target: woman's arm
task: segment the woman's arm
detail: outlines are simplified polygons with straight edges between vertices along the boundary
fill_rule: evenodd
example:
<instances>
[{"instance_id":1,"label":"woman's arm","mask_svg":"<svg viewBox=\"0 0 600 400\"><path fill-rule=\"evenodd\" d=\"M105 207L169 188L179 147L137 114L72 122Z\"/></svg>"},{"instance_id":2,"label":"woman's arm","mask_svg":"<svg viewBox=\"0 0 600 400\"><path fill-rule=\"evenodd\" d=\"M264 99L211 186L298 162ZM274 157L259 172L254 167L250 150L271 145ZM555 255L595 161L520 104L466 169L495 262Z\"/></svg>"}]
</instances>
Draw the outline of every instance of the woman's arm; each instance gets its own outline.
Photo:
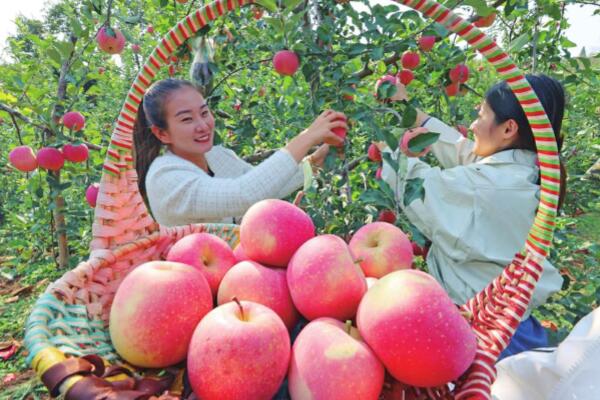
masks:
<instances>
[{"instance_id":1,"label":"woman's arm","mask_svg":"<svg viewBox=\"0 0 600 400\"><path fill-rule=\"evenodd\" d=\"M408 158L397 151L391 155L393 159L403 158L400 163L406 163L406 172L402 175L398 175L390 165L384 161L382 173L382 179L390 185L396 195L398 203L408 218L427 238L440 244L446 243L445 247L451 255L461 249L453 249L453 245L457 242L472 225L475 211L474 198L474 187L465 168L454 168L446 170L431 166L417 158ZM424 200L419 199L415 200L404 206L404 197L407 181L416 178L422 178L425 192Z\"/></svg>"},{"instance_id":2,"label":"woman's arm","mask_svg":"<svg viewBox=\"0 0 600 400\"><path fill-rule=\"evenodd\" d=\"M157 165L152 166L146 179L146 185L150 206L159 223L167 225L179 225L208 220L218 220L222 218L244 214L251 205L263 199L276 198L280 192L298 171L298 165L292 156L285 150L280 150L257 166L237 178L218 178L208 176L193 164L174 156L164 159Z\"/></svg>"},{"instance_id":3,"label":"woman's arm","mask_svg":"<svg viewBox=\"0 0 600 400\"><path fill-rule=\"evenodd\" d=\"M470 140L464 137L455 129L449 126L436 118L434 118L417 108L417 115L414 127L425 127L431 132L440 133L440 137L432 146L432 152L444 168L451 168L458 165L465 165L476 161L478 157L472 153L474 143ZM392 101L399 101L408 100L407 90L404 84L398 82L396 85L397 91L391 98Z\"/></svg>"}]
</instances>

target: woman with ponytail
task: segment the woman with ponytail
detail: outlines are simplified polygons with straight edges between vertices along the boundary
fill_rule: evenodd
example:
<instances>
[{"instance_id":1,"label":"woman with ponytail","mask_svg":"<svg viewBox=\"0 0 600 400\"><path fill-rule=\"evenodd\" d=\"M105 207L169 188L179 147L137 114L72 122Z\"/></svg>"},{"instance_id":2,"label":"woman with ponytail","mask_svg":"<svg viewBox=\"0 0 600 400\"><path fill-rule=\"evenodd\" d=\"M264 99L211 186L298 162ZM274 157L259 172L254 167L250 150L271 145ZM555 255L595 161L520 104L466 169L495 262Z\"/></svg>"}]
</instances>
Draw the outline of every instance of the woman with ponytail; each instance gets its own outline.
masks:
<instances>
[{"instance_id":1,"label":"woman with ponytail","mask_svg":"<svg viewBox=\"0 0 600 400\"><path fill-rule=\"evenodd\" d=\"M533 134L520 104L508 85L503 81L489 89L480 108L478 117L470 126L474 140L467 139L454 129L419 110L413 136L430 131L440 133L439 140L430 147L441 167L433 167L416 157L395 151L391 158L406 158L407 169L401 175L385 162L381 176L394 190L407 217L432 243L426 259L429 271L444 287L456 304L463 304L487 286L510 263L525 241L536 214L540 193L540 176ZM552 125L560 151L562 144L561 128L565 102L564 92L560 83L546 75L528 75L526 78L538 96ZM547 333L537 320L529 315L530 309L500 358L529 349L547 345ZM537 285L531 303L532 308L543 304L550 295L560 290L563 278L547 260L544 265L544 272ZM426 196L405 206L403 200L406 181L415 178L422 178ZM398 82L393 101L407 100L406 87ZM559 208L562 204L566 186L564 170L562 169Z\"/></svg>"},{"instance_id":2,"label":"woman with ponytail","mask_svg":"<svg viewBox=\"0 0 600 400\"><path fill-rule=\"evenodd\" d=\"M203 222L237 222L250 206L265 198L284 198L303 185L303 174L300 162L314 146L321 145L309 158L314 165L321 165L329 149L327 143L340 144L344 141L331 131L335 127L347 128L345 116L341 113L330 110L324 112L305 130L292 139L289 143L257 166L252 166L241 159L232 151L221 146L213 146L214 132L214 119L203 96L190 82L176 79L167 79L155 83L147 91L140 106L134 133L136 167L140 191L147 199L154 217L161 225L172 226Z\"/></svg>"}]
</instances>

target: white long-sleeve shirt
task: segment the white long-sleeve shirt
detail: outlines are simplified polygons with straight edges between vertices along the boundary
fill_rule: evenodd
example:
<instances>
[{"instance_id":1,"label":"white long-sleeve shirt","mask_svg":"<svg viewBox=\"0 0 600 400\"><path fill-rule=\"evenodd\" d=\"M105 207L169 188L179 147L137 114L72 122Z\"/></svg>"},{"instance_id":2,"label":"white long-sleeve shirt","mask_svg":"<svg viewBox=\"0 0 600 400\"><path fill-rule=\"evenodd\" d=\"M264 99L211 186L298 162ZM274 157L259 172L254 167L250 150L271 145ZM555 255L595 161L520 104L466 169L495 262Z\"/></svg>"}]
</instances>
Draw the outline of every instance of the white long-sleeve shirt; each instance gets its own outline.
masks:
<instances>
[{"instance_id":1,"label":"white long-sleeve shirt","mask_svg":"<svg viewBox=\"0 0 600 400\"><path fill-rule=\"evenodd\" d=\"M432 243L427 258L428 271L441 283L455 303L462 304L484 288L511 262L514 256L523 246L534 219L539 200L538 169L535 164L536 153L525 150L506 150L481 159L472 153L474 142L463 137L459 132L432 117L424 126L432 132L441 133L440 137L431 150L444 168L432 167L417 158L408 158L405 176L398 176L391 166L384 162L382 177L394 190L407 217ZM535 307L544 303L550 295L560 290L563 279L555 268L547 260L543 266L544 270L533 296L531 306ZM419 177L424 180L425 197L423 201L418 199L405 206L402 202L406 180ZM397 151L391 156L396 159L403 156Z\"/></svg>"},{"instance_id":2,"label":"white long-sleeve shirt","mask_svg":"<svg viewBox=\"0 0 600 400\"><path fill-rule=\"evenodd\" d=\"M497 379L492 387L493 398L499 400L596 400L600 398L600 364L598 360L600 356L600 311L598 307L579 321L566 339L555 348L541 349L523 352L503 359L497 365Z\"/></svg>"},{"instance_id":3,"label":"white long-sleeve shirt","mask_svg":"<svg viewBox=\"0 0 600 400\"><path fill-rule=\"evenodd\" d=\"M174 226L205 222L219 222L230 223L235 222L255 203L261 200L271 198L284 198L303 185L303 169L285 149L281 149L255 167L240 158L232 151L221 146L214 146L206 155L207 162L214 174L213 178L195 164L176 155L169 151L155 159L150 166L145 182L149 204L154 217L161 225Z\"/></svg>"}]
</instances>

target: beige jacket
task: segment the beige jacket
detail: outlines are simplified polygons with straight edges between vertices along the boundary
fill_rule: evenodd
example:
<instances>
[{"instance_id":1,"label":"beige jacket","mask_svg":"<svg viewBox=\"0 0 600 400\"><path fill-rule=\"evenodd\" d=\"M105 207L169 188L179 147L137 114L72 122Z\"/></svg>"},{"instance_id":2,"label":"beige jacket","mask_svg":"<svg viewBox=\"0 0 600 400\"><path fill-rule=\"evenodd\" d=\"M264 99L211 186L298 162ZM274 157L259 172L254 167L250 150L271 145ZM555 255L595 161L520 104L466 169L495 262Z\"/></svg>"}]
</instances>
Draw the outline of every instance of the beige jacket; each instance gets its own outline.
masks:
<instances>
[{"instance_id":1,"label":"beige jacket","mask_svg":"<svg viewBox=\"0 0 600 400\"><path fill-rule=\"evenodd\" d=\"M161 225L174 226L205 222L239 223L240 218L250 206L261 200L271 198L284 198L303 185L303 167L284 149L278 151L255 167L240 158L232 151L221 146L214 146L206 155L209 167L214 173L214 177L209 176L206 172L194 164L168 151L153 161L146 177L146 188L150 207L154 217Z\"/></svg>"},{"instance_id":2,"label":"beige jacket","mask_svg":"<svg viewBox=\"0 0 600 400\"><path fill-rule=\"evenodd\" d=\"M538 170L535 164L536 154L525 150L506 150L482 159L472 154L473 142L465 138L459 132L432 117L425 125L431 132L441 133L440 139L432 146L432 151L444 169L433 167L418 159L400 156L401 172L398 176L389 164L384 162L382 177L394 190L407 217L432 243L427 259L428 270L444 287L456 304L462 304L484 288L497 276L523 246L534 218L539 199ZM532 302L533 307L543 304L550 295L560 290L563 279L555 268L547 261L543 264L544 272L535 290ZM416 200L405 207L402 202L406 180L419 177L424 179L425 201ZM399 151L391 156L398 160Z\"/></svg>"}]
</instances>

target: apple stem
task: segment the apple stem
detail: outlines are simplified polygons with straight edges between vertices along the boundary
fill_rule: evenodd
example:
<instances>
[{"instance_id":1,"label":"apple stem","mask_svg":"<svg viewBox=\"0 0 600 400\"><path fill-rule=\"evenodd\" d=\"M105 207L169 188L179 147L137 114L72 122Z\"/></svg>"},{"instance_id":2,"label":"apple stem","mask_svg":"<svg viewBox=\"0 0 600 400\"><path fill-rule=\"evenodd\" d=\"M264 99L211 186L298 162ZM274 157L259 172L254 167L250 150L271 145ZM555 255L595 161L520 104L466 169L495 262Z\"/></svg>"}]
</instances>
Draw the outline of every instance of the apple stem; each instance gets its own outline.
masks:
<instances>
[{"instance_id":1,"label":"apple stem","mask_svg":"<svg viewBox=\"0 0 600 400\"><path fill-rule=\"evenodd\" d=\"M352 325L352 321L350 320L346 320L345 325L346 332L349 334L351 333Z\"/></svg>"},{"instance_id":2,"label":"apple stem","mask_svg":"<svg viewBox=\"0 0 600 400\"><path fill-rule=\"evenodd\" d=\"M232 301L236 302L240 310L241 318L241 319L245 321L244 310L242 305L238 298L234 296L232 299Z\"/></svg>"},{"instance_id":3,"label":"apple stem","mask_svg":"<svg viewBox=\"0 0 600 400\"><path fill-rule=\"evenodd\" d=\"M471 312L467 311L460 311L461 315L466 319L469 321L471 321L473 318L473 314Z\"/></svg>"}]
</instances>

